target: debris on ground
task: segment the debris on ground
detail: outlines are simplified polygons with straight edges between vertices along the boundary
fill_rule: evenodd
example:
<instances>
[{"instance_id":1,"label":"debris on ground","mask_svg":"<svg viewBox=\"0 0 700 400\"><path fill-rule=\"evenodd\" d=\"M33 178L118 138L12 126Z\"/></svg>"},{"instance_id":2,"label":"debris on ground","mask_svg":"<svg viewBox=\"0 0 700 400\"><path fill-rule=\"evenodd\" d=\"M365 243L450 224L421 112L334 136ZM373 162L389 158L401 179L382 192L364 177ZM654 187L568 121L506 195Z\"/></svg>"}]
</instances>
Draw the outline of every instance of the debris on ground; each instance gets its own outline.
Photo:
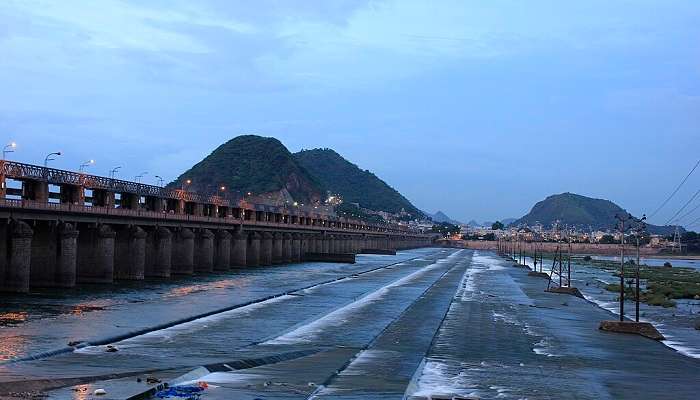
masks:
<instances>
[{"instance_id":1,"label":"debris on ground","mask_svg":"<svg viewBox=\"0 0 700 400\"><path fill-rule=\"evenodd\" d=\"M106 352L117 352L118 350L115 346L111 345L107 345Z\"/></svg>"},{"instance_id":2,"label":"debris on ground","mask_svg":"<svg viewBox=\"0 0 700 400\"><path fill-rule=\"evenodd\" d=\"M176 399L195 400L199 399L203 391L210 386L205 382L197 382L196 384L190 385L173 386L159 391L155 394L155 397L161 399Z\"/></svg>"},{"instance_id":3,"label":"debris on ground","mask_svg":"<svg viewBox=\"0 0 700 400\"><path fill-rule=\"evenodd\" d=\"M101 389L97 389L92 393L97 396L103 395L106 395L107 393L105 389L103 389L99 388Z\"/></svg>"},{"instance_id":4,"label":"debris on ground","mask_svg":"<svg viewBox=\"0 0 700 400\"><path fill-rule=\"evenodd\" d=\"M162 382L161 381L161 380L157 378L152 376L148 376L147 378L146 376L146 383L150 384L154 384Z\"/></svg>"}]
</instances>

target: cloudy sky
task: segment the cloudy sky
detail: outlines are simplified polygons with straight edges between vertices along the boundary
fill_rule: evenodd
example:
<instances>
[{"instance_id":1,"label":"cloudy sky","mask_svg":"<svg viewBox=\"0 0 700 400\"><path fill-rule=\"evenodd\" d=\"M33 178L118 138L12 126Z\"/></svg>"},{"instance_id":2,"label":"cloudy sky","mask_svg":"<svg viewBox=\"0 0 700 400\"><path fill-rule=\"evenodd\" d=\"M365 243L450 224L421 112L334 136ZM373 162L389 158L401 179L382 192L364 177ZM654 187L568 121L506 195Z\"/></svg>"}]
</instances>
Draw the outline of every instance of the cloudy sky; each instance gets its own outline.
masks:
<instances>
[{"instance_id":1,"label":"cloudy sky","mask_svg":"<svg viewBox=\"0 0 700 400\"><path fill-rule=\"evenodd\" d=\"M700 7L697 0L466 1L462 0L292 1L19 1L0 1L0 139L19 143L13 159L40 164L47 153L60 150L65 154L51 165L75 170L81 162L94 157L93 173L104 174L117 164L123 166L121 176L128 179L141 172L173 178L234 135L253 133L278 138L292 150L330 146L361 167L372 170L426 211L442 210L454 218L479 220L521 216L546 195L568 191L613 200L637 214L650 213L667 197L700 157ZM700 187L700 170L651 221L665 223Z\"/></svg>"}]
</instances>

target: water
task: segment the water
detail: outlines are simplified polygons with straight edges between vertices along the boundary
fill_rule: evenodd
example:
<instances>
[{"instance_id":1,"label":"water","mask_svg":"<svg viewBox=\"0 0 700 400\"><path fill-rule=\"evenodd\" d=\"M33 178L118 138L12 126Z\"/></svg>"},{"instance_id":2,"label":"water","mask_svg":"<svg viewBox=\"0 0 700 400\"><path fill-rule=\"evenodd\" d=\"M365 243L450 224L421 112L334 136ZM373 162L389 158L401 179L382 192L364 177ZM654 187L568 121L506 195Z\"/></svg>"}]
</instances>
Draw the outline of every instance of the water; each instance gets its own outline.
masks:
<instances>
[{"instance_id":1,"label":"water","mask_svg":"<svg viewBox=\"0 0 700 400\"><path fill-rule=\"evenodd\" d=\"M640 264L647 265L653 267L663 267L666 262L670 263L674 267L682 267L687 268L700 269L700 259L668 258L646 257L640 256ZM613 261L620 262L620 256L605 256L599 255L597 256L590 256L596 260ZM624 257L627 259L634 259L636 262L636 257L633 253Z\"/></svg>"},{"instance_id":2,"label":"water","mask_svg":"<svg viewBox=\"0 0 700 400\"><path fill-rule=\"evenodd\" d=\"M26 299L28 306L4 304L6 313L26 313L0 328L3 357L19 356L64 345L68 338L88 339L126 331L185 316L286 292L281 296L117 342L118 352L107 352L106 346L90 346L74 352L35 361L0 366L0 384L17 380L82 378L97 382L80 386L83 394L102 386L112 391L116 384L101 377L107 374L124 374L119 387L135 385L135 377L144 377L147 371L165 379L204 365L222 365L244 359L259 359L261 366L233 371L216 369L200 378L216 386L204 392L202 399L422 399L432 396L478 396L482 398L528 399L573 398L582 399L663 398L672 387L675 399L693 398L699 388L697 376L700 361L640 336L607 334L596 329L599 321L613 317L608 311L580 298L543 292L547 280L528 276L526 269L514 268L491 252L448 249L423 249L401 252L395 256L359 256L355 265L313 263L238 270L230 273L163 282L147 282L115 287L97 287L64 294L49 291ZM77 394L69 387L49 392L49 398L74 398ZM304 351L306 356L280 360L280 355ZM21 346L7 346L11 337L21 337ZM93 306L76 313L70 312L78 305ZM579 279L590 272L581 269Z\"/></svg>"}]
</instances>

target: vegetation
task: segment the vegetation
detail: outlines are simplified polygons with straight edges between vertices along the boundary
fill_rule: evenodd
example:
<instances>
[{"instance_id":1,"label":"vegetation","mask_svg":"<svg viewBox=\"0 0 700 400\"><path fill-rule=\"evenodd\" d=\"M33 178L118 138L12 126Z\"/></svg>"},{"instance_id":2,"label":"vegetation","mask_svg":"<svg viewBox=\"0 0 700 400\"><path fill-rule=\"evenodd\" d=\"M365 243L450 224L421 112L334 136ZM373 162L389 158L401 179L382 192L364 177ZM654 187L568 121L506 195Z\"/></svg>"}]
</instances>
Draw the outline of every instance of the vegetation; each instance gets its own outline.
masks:
<instances>
[{"instance_id":1,"label":"vegetation","mask_svg":"<svg viewBox=\"0 0 700 400\"><path fill-rule=\"evenodd\" d=\"M294 154L294 158L301 165L330 192L339 194L345 203L357 203L363 208L378 211L386 211L392 213L399 213L402 209L414 218L424 215L413 204L402 195L368 170L362 170L356 165L351 163L331 149L315 149L311 150L304 150Z\"/></svg>"},{"instance_id":2,"label":"vegetation","mask_svg":"<svg viewBox=\"0 0 700 400\"><path fill-rule=\"evenodd\" d=\"M700 271L689 268L663 268L640 265L640 279L646 282L646 287L640 294L640 300L648 304L666 307L671 307L675 305L674 299L700 299ZM582 257L578 262L585 262L612 272L614 276L619 277L619 263L601 260L586 260ZM624 273L629 279L636 271L636 266L630 262ZM626 286L625 291L627 298L633 299L635 295L632 286ZM619 284L611 284L605 287L608 291L619 292Z\"/></svg>"},{"instance_id":3,"label":"vegetation","mask_svg":"<svg viewBox=\"0 0 700 400\"><path fill-rule=\"evenodd\" d=\"M359 219L370 222L378 223L382 223L386 222L382 216L375 214L370 214L364 211L355 205L350 203L342 203L336 207L336 213L340 216Z\"/></svg>"},{"instance_id":4,"label":"vegetation","mask_svg":"<svg viewBox=\"0 0 700 400\"><path fill-rule=\"evenodd\" d=\"M586 229L592 228L601 230L612 229L616 227L615 215L626 213L624 209L609 200L597 199L570 193L564 193L550 196L534 205L530 212L515 222L515 225L522 224L533 225L538 222L546 226L551 226L558 221L562 224L580 227ZM652 233L666 234L673 231L675 227L647 225L647 230Z\"/></svg>"},{"instance_id":5,"label":"vegetation","mask_svg":"<svg viewBox=\"0 0 700 400\"><path fill-rule=\"evenodd\" d=\"M439 233L445 236L449 236L452 235L457 234L462 230L459 226L445 222L433 225L430 231L434 233Z\"/></svg>"},{"instance_id":6,"label":"vegetation","mask_svg":"<svg viewBox=\"0 0 700 400\"><path fill-rule=\"evenodd\" d=\"M492 230L501 230L504 228L504 224L499 221L497 221L493 223L491 227Z\"/></svg>"},{"instance_id":7,"label":"vegetation","mask_svg":"<svg viewBox=\"0 0 700 400\"><path fill-rule=\"evenodd\" d=\"M260 194L285 190L298 202L310 202L325 199L325 192L320 182L299 165L293 156L278 139L249 135L243 135L235 138L221 145L208 156L181 175L168 186L178 188L184 185L187 180L192 180L186 189L203 193L217 193L217 188L224 186L228 192L242 194L250 192L256 195Z\"/></svg>"}]
</instances>

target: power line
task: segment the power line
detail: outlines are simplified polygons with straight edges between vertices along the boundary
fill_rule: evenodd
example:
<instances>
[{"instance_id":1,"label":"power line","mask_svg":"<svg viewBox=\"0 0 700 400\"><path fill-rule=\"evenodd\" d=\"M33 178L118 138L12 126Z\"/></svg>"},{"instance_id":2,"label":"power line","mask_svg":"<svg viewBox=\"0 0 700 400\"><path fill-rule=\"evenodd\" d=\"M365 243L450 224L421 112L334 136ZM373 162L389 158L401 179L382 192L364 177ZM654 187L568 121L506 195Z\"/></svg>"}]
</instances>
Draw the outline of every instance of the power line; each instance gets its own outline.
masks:
<instances>
[{"instance_id":1,"label":"power line","mask_svg":"<svg viewBox=\"0 0 700 400\"><path fill-rule=\"evenodd\" d=\"M668 220L666 222L664 225L667 225L681 212L693 201L698 194L700 194L700 189L698 189L695 193L679 210Z\"/></svg>"},{"instance_id":2,"label":"power line","mask_svg":"<svg viewBox=\"0 0 700 400\"><path fill-rule=\"evenodd\" d=\"M678 191L692 174L700 164L700 160L699 158L695 165L666 200L647 218L651 218L659 212L671 199Z\"/></svg>"},{"instance_id":3,"label":"power line","mask_svg":"<svg viewBox=\"0 0 700 400\"><path fill-rule=\"evenodd\" d=\"M674 222L678 222L683 220L690 215L696 210L699 208L700 208L700 203L697 205L689 211L687 212L683 215L677 218L676 219Z\"/></svg>"}]
</instances>

